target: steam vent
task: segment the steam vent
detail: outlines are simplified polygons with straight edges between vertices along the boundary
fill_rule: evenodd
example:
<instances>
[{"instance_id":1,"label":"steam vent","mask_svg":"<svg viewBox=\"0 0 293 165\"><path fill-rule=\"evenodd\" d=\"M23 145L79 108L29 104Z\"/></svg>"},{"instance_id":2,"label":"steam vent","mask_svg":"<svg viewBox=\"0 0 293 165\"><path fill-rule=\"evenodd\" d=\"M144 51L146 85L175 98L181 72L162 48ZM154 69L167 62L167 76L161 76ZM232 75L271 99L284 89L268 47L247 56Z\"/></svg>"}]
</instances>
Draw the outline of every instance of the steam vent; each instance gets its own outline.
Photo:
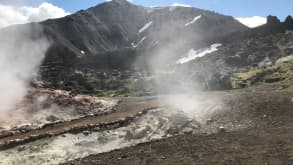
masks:
<instances>
[{"instance_id":1,"label":"steam vent","mask_svg":"<svg viewBox=\"0 0 293 165\"><path fill-rule=\"evenodd\" d=\"M240 165L283 165L293 164L293 61L293 18L283 14L292 14L292 10L288 10L293 2L285 0L286 5L281 7L277 2L263 3L259 0L251 2L240 0L234 3L204 1L200 2L175 1L171 0L160 1L118 0L97 1L96 7L90 1L77 1L66 3L60 0L38 2L24 1L0 1L0 70L2 71L0 81L0 165L174 165L190 164L207 165L223 165L227 164ZM231 13L224 13L228 8Z\"/></svg>"}]
</instances>

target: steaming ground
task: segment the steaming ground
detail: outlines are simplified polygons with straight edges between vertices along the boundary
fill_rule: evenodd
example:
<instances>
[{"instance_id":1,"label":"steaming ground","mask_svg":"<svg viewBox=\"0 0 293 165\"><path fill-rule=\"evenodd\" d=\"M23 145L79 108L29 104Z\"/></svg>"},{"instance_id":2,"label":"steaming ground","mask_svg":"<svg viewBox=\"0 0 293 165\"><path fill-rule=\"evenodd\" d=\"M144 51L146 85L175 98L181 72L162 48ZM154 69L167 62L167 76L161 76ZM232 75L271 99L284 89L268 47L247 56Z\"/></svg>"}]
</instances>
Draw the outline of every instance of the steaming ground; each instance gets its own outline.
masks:
<instances>
[{"instance_id":1,"label":"steaming ground","mask_svg":"<svg viewBox=\"0 0 293 165\"><path fill-rule=\"evenodd\" d=\"M233 126L233 123L227 123L222 125L216 124L205 126L197 121L194 116L190 116L183 111L162 108L149 111L147 114L134 120L130 125L113 130L84 132L77 134L66 134L59 136L37 141L1 152L0 156L0 160L5 164L55 164L72 160L95 154L106 152L116 149L132 146L139 143L143 143L159 139L165 138L184 133L213 133L217 132L220 126L225 126L228 130L240 129L248 126L245 122L241 124Z\"/></svg>"},{"instance_id":2,"label":"steaming ground","mask_svg":"<svg viewBox=\"0 0 293 165\"><path fill-rule=\"evenodd\" d=\"M45 56L45 53L50 44L46 37L43 36L42 27L38 24L29 24L21 26L13 26L15 27L1 29L0 33L1 37L0 44L0 68L1 72L0 83L0 97L1 101L0 110L1 118L6 118L7 113L11 112L15 107L16 104L22 101L26 94L29 88L29 84L32 80L36 78L38 73L40 64Z\"/></svg>"},{"instance_id":3,"label":"steaming ground","mask_svg":"<svg viewBox=\"0 0 293 165\"><path fill-rule=\"evenodd\" d=\"M83 95L73 95L66 91L58 90L51 90L39 88L30 88L26 96L22 101L15 105L13 110L9 112L6 112L5 118L0 118L0 134L3 134L5 131L23 129L35 129L43 126L46 124L67 121L80 118L80 117L100 113L104 113L108 111L117 104L118 99L113 99L101 98Z\"/></svg>"},{"instance_id":4,"label":"steaming ground","mask_svg":"<svg viewBox=\"0 0 293 165\"><path fill-rule=\"evenodd\" d=\"M103 118L109 115L115 116L110 120L114 121L124 118L131 109L146 109L147 105L158 106L162 108L153 108L148 110L146 114L142 114L136 117L125 125L118 125L114 128L110 127L106 130L99 127L95 127L90 129L86 127L82 129L80 133L64 133L49 137L43 138L27 143L20 144L8 149L0 151L0 164L55 164L67 162L71 160L78 159L72 164L120 164L139 161L135 159L140 159L146 161L153 158L153 163L146 164L161 164L162 162L157 162L157 156L161 157L159 160L175 161L171 157L177 158L173 154L177 153L183 157L187 155L200 152L205 158L205 152L209 153L211 145L203 146L204 150L200 148L193 148L194 146L205 144L205 137L212 140L212 137L218 137L227 136L231 134L236 134L250 130L252 134L257 132L265 126L269 129L272 122L291 122L291 120L287 120L291 113L292 109L292 89L278 90L247 89L249 90L224 91L220 92L203 92L186 95L165 95L153 97L140 97L120 98L122 102L117 102L120 107L117 111L102 117ZM163 148L161 150L149 151L149 144L155 144ZM256 139L245 136L243 141L244 145L247 141L254 140L261 140L261 138ZM147 152L149 155L143 158L131 156L141 154ZM115 149L121 149L126 154L121 156L120 151L109 152ZM178 151L171 153L173 145L178 147ZM100 155L87 157L87 156L108 152L110 153ZM136 147L131 147L137 144L149 142L152 143L143 144ZM252 150L262 149L262 147L256 147L252 146ZM287 128L281 127L285 130L291 128L289 123ZM216 140L210 143L218 142L220 144L224 142ZM157 104L151 100L160 100ZM133 153L133 151L141 151L138 153ZM189 158L184 161L194 160ZM195 138L194 142L189 138ZM230 141L232 145L236 141ZM143 164L140 160L139 163L133 164ZM225 153L225 148L221 152ZM160 141L153 142L155 139ZM86 121L87 117L82 120ZM93 119L89 118L89 122ZM189 146L191 148L183 148ZM284 116L288 118L281 118ZM114 159L107 156L114 157Z\"/></svg>"},{"instance_id":5,"label":"steaming ground","mask_svg":"<svg viewBox=\"0 0 293 165\"><path fill-rule=\"evenodd\" d=\"M209 117L205 123L195 122L196 123L186 125L185 130L187 134L181 134L181 135L147 143L102 154L94 155L67 163L76 165L85 164L89 165L94 164L170 164L202 164L250 164L254 165L265 164L291 164L293 160L293 148L292 144L293 128L292 114L293 106L293 87L282 90L276 89L262 88L254 88L243 90L226 92L202 93L200 95L204 100L210 98L213 100L218 96L224 102L220 109L213 111L213 115L203 115ZM176 114L176 121L180 121L180 115ZM188 118L194 119L189 113ZM205 106L212 105L212 101Z\"/></svg>"}]
</instances>

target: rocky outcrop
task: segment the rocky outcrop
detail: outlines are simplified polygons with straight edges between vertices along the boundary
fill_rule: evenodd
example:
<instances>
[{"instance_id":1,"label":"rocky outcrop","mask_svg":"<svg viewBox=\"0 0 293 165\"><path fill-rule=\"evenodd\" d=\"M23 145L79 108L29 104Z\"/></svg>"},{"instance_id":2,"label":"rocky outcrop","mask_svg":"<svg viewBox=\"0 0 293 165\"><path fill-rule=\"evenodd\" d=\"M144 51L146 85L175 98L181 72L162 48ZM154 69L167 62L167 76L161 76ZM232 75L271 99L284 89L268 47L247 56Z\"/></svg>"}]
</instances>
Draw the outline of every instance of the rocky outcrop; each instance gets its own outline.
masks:
<instances>
[{"instance_id":1,"label":"rocky outcrop","mask_svg":"<svg viewBox=\"0 0 293 165\"><path fill-rule=\"evenodd\" d=\"M284 23L284 27L285 26L287 30L293 30L293 20L292 16L288 16L288 18L287 16Z\"/></svg>"},{"instance_id":2,"label":"rocky outcrop","mask_svg":"<svg viewBox=\"0 0 293 165\"><path fill-rule=\"evenodd\" d=\"M267 25L270 26L277 25L281 24L281 21L277 18L279 17L269 15L267 18Z\"/></svg>"}]
</instances>

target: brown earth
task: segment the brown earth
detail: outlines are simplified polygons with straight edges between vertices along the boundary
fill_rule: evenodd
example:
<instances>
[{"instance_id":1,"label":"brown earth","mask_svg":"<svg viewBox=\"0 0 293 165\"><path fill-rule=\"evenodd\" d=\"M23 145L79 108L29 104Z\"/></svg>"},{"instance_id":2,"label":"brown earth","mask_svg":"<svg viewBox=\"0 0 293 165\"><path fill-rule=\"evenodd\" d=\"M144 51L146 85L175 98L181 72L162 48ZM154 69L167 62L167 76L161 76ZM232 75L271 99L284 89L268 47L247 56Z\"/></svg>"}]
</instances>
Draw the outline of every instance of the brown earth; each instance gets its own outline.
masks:
<instances>
[{"instance_id":1,"label":"brown earth","mask_svg":"<svg viewBox=\"0 0 293 165\"><path fill-rule=\"evenodd\" d=\"M253 120L255 124L243 129L221 131L217 133L207 134L185 134L174 137L137 145L132 147L122 149L96 155L92 155L82 159L75 160L65 164L84 165L120 164L131 165L142 165L146 164L153 165L176 164L180 165L184 164L188 165L193 164L200 165L219 164L223 165L230 164L267 165L272 165L293 164L293 87L281 90L271 90L259 88L224 92L220 92L217 94L229 93L229 97L222 95L228 99L227 103L231 108L230 117L237 113L240 114L237 118L249 118Z\"/></svg>"}]
</instances>

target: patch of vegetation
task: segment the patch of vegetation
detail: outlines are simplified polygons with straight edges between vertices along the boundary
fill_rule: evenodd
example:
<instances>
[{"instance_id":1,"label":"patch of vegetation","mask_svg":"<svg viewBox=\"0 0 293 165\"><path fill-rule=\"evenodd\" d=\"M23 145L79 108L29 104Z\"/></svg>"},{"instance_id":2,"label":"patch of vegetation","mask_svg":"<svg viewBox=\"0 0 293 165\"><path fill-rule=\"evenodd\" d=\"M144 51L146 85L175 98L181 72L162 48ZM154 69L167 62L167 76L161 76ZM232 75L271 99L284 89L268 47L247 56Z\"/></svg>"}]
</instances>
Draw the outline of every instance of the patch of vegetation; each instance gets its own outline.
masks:
<instances>
[{"instance_id":1,"label":"patch of vegetation","mask_svg":"<svg viewBox=\"0 0 293 165\"><path fill-rule=\"evenodd\" d=\"M286 61L282 63L278 63L268 67L262 68L254 68L248 71L249 72L238 73L234 73L231 78L231 87L235 89L248 87L255 84L260 83L268 83L275 84L283 86L289 86L293 84L293 62L292 60L290 61Z\"/></svg>"},{"instance_id":2,"label":"patch of vegetation","mask_svg":"<svg viewBox=\"0 0 293 165\"><path fill-rule=\"evenodd\" d=\"M278 64L276 65L279 67L278 71L274 72L274 73L267 75L264 77L264 81L267 83L276 83L283 86L289 86L293 84L293 61L286 61L286 62Z\"/></svg>"}]
</instances>

